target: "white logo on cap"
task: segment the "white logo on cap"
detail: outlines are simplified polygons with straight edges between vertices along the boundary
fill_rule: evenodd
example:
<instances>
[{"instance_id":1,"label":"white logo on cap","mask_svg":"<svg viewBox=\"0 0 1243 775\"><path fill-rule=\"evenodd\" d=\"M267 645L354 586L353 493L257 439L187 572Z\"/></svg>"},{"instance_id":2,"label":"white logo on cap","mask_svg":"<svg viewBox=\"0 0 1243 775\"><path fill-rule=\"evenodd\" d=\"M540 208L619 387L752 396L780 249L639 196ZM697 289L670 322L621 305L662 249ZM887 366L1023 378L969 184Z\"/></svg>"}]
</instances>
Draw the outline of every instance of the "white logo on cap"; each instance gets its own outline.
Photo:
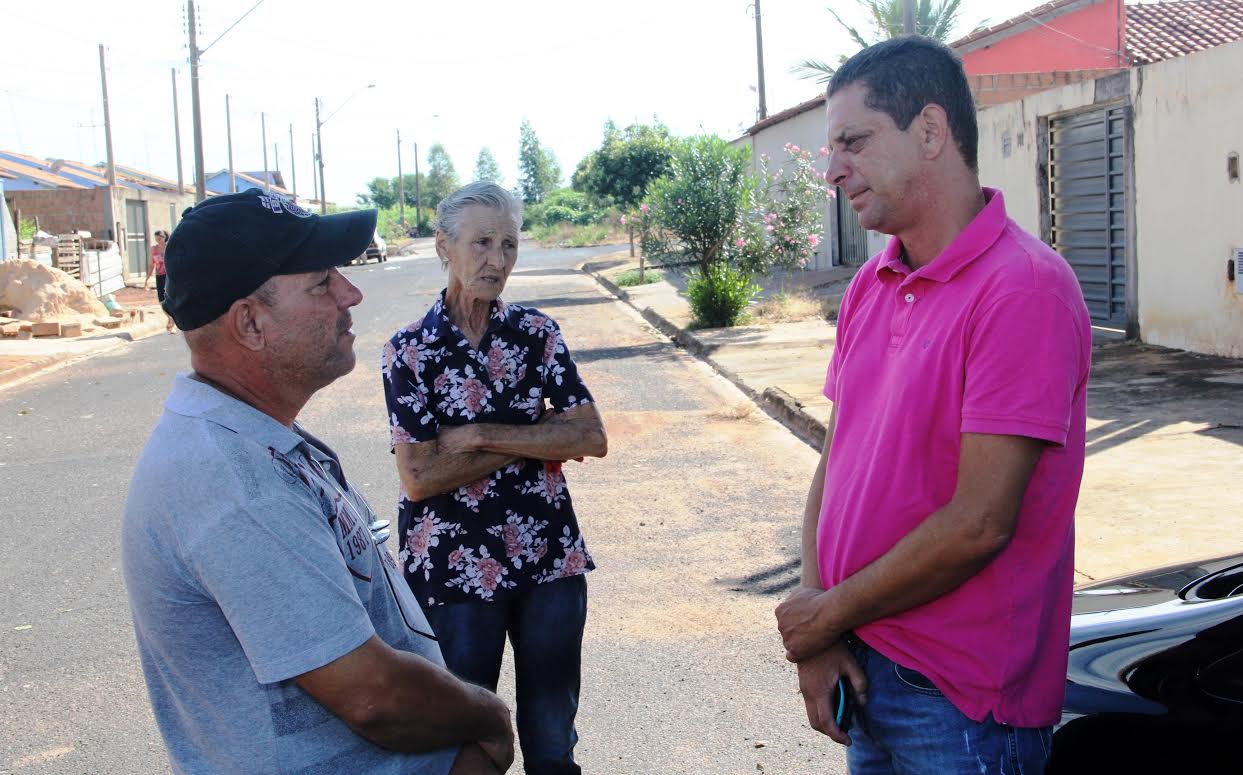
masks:
<instances>
[{"instance_id":1,"label":"white logo on cap","mask_svg":"<svg viewBox=\"0 0 1243 775\"><path fill-rule=\"evenodd\" d=\"M301 218L309 217L313 214L303 208L291 199L282 196L278 194L269 192L258 197L261 204L275 214L279 214L284 211Z\"/></svg>"}]
</instances>

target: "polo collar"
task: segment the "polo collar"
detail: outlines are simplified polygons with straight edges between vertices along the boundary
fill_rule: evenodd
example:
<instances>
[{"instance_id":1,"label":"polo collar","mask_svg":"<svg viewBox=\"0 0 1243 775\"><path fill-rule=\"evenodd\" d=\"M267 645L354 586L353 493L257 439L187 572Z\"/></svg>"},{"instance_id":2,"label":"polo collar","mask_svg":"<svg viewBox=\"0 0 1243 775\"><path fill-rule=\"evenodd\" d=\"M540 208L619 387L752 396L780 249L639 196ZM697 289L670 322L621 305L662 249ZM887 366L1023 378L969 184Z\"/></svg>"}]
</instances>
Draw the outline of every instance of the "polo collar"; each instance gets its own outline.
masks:
<instances>
[{"instance_id":1,"label":"polo collar","mask_svg":"<svg viewBox=\"0 0 1243 775\"><path fill-rule=\"evenodd\" d=\"M432 342L453 331L454 326L447 316L446 294L448 289L443 289L432 307L424 317L420 328L424 342ZM489 332L502 325L508 326L515 331L519 330L519 309L498 298L491 303L491 311L489 325Z\"/></svg>"},{"instance_id":2,"label":"polo collar","mask_svg":"<svg viewBox=\"0 0 1243 775\"><path fill-rule=\"evenodd\" d=\"M170 412L187 417L203 419L287 455L304 442L303 438L293 430L284 426L268 415L209 384L193 378L187 372L176 376L172 390L165 402L165 408Z\"/></svg>"},{"instance_id":3,"label":"polo collar","mask_svg":"<svg viewBox=\"0 0 1243 775\"><path fill-rule=\"evenodd\" d=\"M878 277L885 271L891 271L901 275L912 275L938 282L947 282L985 253L1000 238L1008 223L1003 194L999 189L984 187L986 205L968 225L931 263L913 272L902 259L903 247L897 236L891 238L882 253L876 270Z\"/></svg>"}]
</instances>

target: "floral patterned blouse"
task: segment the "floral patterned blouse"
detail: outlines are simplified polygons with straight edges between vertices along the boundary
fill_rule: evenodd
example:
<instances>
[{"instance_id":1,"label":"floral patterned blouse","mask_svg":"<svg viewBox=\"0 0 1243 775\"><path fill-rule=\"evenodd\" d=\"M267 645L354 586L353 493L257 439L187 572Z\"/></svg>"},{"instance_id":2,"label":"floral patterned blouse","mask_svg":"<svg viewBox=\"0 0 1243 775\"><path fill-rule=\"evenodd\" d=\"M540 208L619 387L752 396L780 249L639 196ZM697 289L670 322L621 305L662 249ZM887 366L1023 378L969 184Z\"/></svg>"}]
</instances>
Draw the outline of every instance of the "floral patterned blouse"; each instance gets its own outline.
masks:
<instances>
[{"instance_id":1,"label":"floral patterned blouse","mask_svg":"<svg viewBox=\"0 0 1243 775\"><path fill-rule=\"evenodd\" d=\"M585 547L560 465L526 458L453 491L415 502L400 494L398 524L401 545L399 556L406 578L417 598L427 607L456 602L501 600L537 584L586 573L596 567ZM425 442L436 438L440 428L476 422L533 425L542 417L546 400L557 413L593 401L570 356L557 324L538 310L494 301L488 330L476 350L447 316L444 291L422 320L398 331L383 348L382 369L392 444Z\"/></svg>"}]
</instances>

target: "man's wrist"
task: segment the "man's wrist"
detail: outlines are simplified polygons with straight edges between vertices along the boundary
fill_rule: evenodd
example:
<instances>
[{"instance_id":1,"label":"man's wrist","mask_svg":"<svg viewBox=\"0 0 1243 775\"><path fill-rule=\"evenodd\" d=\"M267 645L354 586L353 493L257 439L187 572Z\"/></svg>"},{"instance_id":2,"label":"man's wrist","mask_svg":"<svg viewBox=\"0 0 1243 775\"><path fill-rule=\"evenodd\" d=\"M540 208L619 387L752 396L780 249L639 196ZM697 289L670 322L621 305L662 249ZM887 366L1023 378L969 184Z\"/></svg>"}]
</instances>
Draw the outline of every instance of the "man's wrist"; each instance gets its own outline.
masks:
<instances>
[{"instance_id":1,"label":"man's wrist","mask_svg":"<svg viewBox=\"0 0 1243 775\"><path fill-rule=\"evenodd\" d=\"M825 636L826 648L834 644L846 634L848 628L842 623L837 605L839 601L832 588L820 592L817 598L817 620L820 630Z\"/></svg>"}]
</instances>

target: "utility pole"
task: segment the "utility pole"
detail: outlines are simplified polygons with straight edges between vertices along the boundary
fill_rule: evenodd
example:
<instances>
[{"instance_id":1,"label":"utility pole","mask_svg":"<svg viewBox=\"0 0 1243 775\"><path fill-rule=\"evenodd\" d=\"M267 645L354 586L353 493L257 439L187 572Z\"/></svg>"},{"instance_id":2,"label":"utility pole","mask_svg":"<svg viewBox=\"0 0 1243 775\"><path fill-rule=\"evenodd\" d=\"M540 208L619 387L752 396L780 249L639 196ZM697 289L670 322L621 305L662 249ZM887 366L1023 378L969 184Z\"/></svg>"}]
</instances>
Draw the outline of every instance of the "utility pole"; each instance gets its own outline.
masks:
<instances>
[{"instance_id":1,"label":"utility pole","mask_svg":"<svg viewBox=\"0 0 1243 775\"><path fill-rule=\"evenodd\" d=\"M202 135L202 122L200 104L199 74L198 73L200 52L197 46L197 36L194 0L187 0L187 16L189 31L189 48L191 79L191 90L195 172L196 202L202 202L206 197L204 159Z\"/></svg>"},{"instance_id":2,"label":"utility pole","mask_svg":"<svg viewBox=\"0 0 1243 775\"><path fill-rule=\"evenodd\" d=\"M903 0L903 33L909 35L916 34L916 28L914 0Z\"/></svg>"},{"instance_id":3,"label":"utility pole","mask_svg":"<svg viewBox=\"0 0 1243 775\"><path fill-rule=\"evenodd\" d=\"M106 150L108 193L106 200L105 213L107 220L107 231L115 242L118 236L115 232L115 215L113 209L112 193L116 185L116 177L111 128L106 73L105 53L103 44L99 44L99 52ZM120 246L123 253L125 246Z\"/></svg>"},{"instance_id":4,"label":"utility pole","mask_svg":"<svg viewBox=\"0 0 1243 775\"><path fill-rule=\"evenodd\" d=\"M754 13L756 29L758 84L758 98L759 104L758 115L760 121L767 117L762 39L761 14L761 0L754 0Z\"/></svg>"},{"instance_id":5,"label":"utility pole","mask_svg":"<svg viewBox=\"0 0 1243 775\"><path fill-rule=\"evenodd\" d=\"M419 158L417 142L413 144L415 159L415 178L416 200L416 230L421 236L421 195L419 175Z\"/></svg>"},{"instance_id":6,"label":"utility pole","mask_svg":"<svg viewBox=\"0 0 1243 775\"><path fill-rule=\"evenodd\" d=\"M274 154L273 179L275 174L280 174L281 169L279 154L279 143L273 143L272 149Z\"/></svg>"},{"instance_id":7,"label":"utility pole","mask_svg":"<svg viewBox=\"0 0 1243 775\"><path fill-rule=\"evenodd\" d=\"M230 97L226 93L226 123L228 158L228 175L229 193L236 193L236 182L233 158L231 132L231 122Z\"/></svg>"},{"instance_id":8,"label":"utility pole","mask_svg":"<svg viewBox=\"0 0 1243 775\"><path fill-rule=\"evenodd\" d=\"M265 113L261 113L261 138L263 146L264 180L264 191L271 191L266 138L266 120Z\"/></svg>"},{"instance_id":9,"label":"utility pole","mask_svg":"<svg viewBox=\"0 0 1243 775\"><path fill-rule=\"evenodd\" d=\"M400 130L398 129L396 133L397 137L397 156L398 178L400 222L404 227L405 223L404 206L404 178L402 172L402 168Z\"/></svg>"},{"instance_id":10,"label":"utility pole","mask_svg":"<svg viewBox=\"0 0 1243 775\"><path fill-rule=\"evenodd\" d=\"M318 181L315 173L314 164L315 161L318 157L318 153L315 134L311 134L312 156L313 165L312 172L313 194L313 201L320 200L318 188Z\"/></svg>"},{"instance_id":11,"label":"utility pole","mask_svg":"<svg viewBox=\"0 0 1243 775\"><path fill-rule=\"evenodd\" d=\"M324 181L324 166L322 156L322 123L320 119L320 102L318 98L315 98L316 132L316 158L318 165L319 180L320 206L321 215L326 214L326 201Z\"/></svg>"},{"instance_id":12,"label":"utility pole","mask_svg":"<svg viewBox=\"0 0 1243 775\"><path fill-rule=\"evenodd\" d=\"M296 174L296 166L294 154L293 129L292 123L290 123L289 128L290 152L290 165L292 181L292 193L295 201L297 197Z\"/></svg>"},{"instance_id":13,"label":"utility pole","mask_svg":"<svg viewBox=\"0 0 1243 775\"><path fill-rule=\"evenodd\" d=\"M185 194L183 174L183 169L180 139L179 116L176 73L176 68L171 68L173 95L175 141L178 194Z\"/></svg>"}]
</instances>

